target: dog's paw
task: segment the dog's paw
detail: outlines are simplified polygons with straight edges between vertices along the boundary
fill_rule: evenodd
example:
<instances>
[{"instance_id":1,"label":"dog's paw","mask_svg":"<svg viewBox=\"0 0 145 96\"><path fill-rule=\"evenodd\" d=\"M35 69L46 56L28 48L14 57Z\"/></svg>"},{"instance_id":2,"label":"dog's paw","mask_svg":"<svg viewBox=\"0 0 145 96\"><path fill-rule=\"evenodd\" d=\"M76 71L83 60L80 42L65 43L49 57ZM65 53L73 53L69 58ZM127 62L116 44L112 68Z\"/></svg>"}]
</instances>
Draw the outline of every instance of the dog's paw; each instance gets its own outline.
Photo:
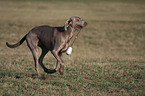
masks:
<instances>
[{"instance_id":1,"label":"dog's paw","mask_svg":"<svg viewBox=\"0 0 145 96\"><path fill-rule=\"evenodd\" d=\"M64 65L61 65L61 67L59 71L59 72L62 76L64 73Z\"/></svg>"}]
</instances>

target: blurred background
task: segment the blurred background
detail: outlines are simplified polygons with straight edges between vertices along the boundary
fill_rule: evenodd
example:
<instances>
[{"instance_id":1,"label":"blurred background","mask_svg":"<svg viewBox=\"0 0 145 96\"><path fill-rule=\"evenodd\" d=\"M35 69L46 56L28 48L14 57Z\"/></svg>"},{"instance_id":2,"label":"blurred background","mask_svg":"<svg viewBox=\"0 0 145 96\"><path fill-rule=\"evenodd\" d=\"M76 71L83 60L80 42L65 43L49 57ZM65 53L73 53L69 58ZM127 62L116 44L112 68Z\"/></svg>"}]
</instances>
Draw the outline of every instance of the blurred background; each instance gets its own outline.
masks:
<instances>
[{"instance_id":1,"label":"blurred background","mask_svg":"<svg viewBox=\"0 0 145 96\"><path fill-rule=\"evenodd\" d=\"M144 89L145 89L145 45L145 0L0 0L0 88L2 96L21 95L50 95L92 95L90 96L98 95L105 96L114 95L141 96L145 95ZM44 25L57 26L63 26L66 20L73 16L79 16L84 20L88 22L88 26L82 30L73 46L73 51L70 56L64 55L63 58L66 67L65 76L60 76L59 73L54 74L50 75L46 74L41 70L42 74L49 79L42 81L36 76L34 77L30 75L36 73L34 69L34 64L33 60L32 55L27 47L26 43L19 47L14 49L10 49L5 46L5 42L15 43L19 40L32 28L36 26ZM45 58L44 63L49 68L54 68L56 59L49 53ZM38 52L41 52L40 48Z\"/></svg>"}]
</instances>

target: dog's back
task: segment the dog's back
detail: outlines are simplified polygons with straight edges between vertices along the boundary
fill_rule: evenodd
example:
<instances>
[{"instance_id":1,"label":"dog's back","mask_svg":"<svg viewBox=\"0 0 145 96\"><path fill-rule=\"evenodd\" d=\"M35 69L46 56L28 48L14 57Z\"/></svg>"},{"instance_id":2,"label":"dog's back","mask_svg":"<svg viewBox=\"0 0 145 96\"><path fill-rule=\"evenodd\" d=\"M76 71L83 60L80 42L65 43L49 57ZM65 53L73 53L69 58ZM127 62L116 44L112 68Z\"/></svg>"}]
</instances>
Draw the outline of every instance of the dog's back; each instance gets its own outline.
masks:
<instances>
[{"instance_id":1,"label":"dog's back","mask_svg":"<svg viewBox=\"0 0 145 96\"><path fill-rule=\"evenodd\" d=\"M64 34L61 32L64 32L64 27L58 27L44 26L40 26L36 27L31 30L30 30L29 34L36 34L37 37L39 41L38 44L39 47L45 47L50 50L52 50L53 47L55 42L55 38L59 38L61 34Z\"/></svg>"}]
</instances>

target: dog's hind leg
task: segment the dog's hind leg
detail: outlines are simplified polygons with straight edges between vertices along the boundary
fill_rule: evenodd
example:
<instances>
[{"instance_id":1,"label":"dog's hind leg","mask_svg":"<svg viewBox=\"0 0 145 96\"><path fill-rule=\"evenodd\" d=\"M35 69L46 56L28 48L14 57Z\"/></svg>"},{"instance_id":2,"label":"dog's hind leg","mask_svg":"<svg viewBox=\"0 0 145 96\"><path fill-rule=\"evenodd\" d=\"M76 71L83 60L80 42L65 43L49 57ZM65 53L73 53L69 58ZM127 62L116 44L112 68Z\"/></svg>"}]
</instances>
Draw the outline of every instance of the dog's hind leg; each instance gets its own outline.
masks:
<instances>
[{"instance_id":1,"label":"dog's hind leg","mask_svg":"<svg viewBox=\"0 0 145 96\"><path fill-rule=\"evenodd\" d=\"M43 78L44 77L40 74L38 64L39 66L38 60L38 56L37 49L38 41L37 37L33 34L29 34L26 39L27 45L31 51L32 53L35 64L35 69L38 75L42 80Z\"/></svg>"},{"instance_id":2,"label":"dog's hind leg","mask_svg":"<svg viewBox=\"0 0 145 96\"><path fill-rule=\"evenodd\" d=\"M43 61L44 57L48 52L49 50L45 48L42 48L42 52L40 58L39 59L39 63L43 69L46 73L51 74L56 72L56 69L48 69L44 66Z\"/></svg>"}]
</instances>

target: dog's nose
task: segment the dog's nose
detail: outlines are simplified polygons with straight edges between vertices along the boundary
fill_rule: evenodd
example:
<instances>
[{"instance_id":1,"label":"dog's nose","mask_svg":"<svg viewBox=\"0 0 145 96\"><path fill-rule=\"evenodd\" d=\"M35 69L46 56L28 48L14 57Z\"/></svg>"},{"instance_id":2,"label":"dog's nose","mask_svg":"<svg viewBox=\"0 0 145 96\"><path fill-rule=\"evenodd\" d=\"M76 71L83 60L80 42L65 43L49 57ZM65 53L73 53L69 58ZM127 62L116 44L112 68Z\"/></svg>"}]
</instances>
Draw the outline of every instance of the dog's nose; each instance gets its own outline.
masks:
<instances>
[{"instance_id":1,"label":"dog's nose","mask_svg":"<svg viewBox=\"0 0 145 96\"><path fill-rule=\"evenodd\" d=\"M84 27L85 27L89 24L87 22L84 22Z\"/></svg>"}]
</instances>

